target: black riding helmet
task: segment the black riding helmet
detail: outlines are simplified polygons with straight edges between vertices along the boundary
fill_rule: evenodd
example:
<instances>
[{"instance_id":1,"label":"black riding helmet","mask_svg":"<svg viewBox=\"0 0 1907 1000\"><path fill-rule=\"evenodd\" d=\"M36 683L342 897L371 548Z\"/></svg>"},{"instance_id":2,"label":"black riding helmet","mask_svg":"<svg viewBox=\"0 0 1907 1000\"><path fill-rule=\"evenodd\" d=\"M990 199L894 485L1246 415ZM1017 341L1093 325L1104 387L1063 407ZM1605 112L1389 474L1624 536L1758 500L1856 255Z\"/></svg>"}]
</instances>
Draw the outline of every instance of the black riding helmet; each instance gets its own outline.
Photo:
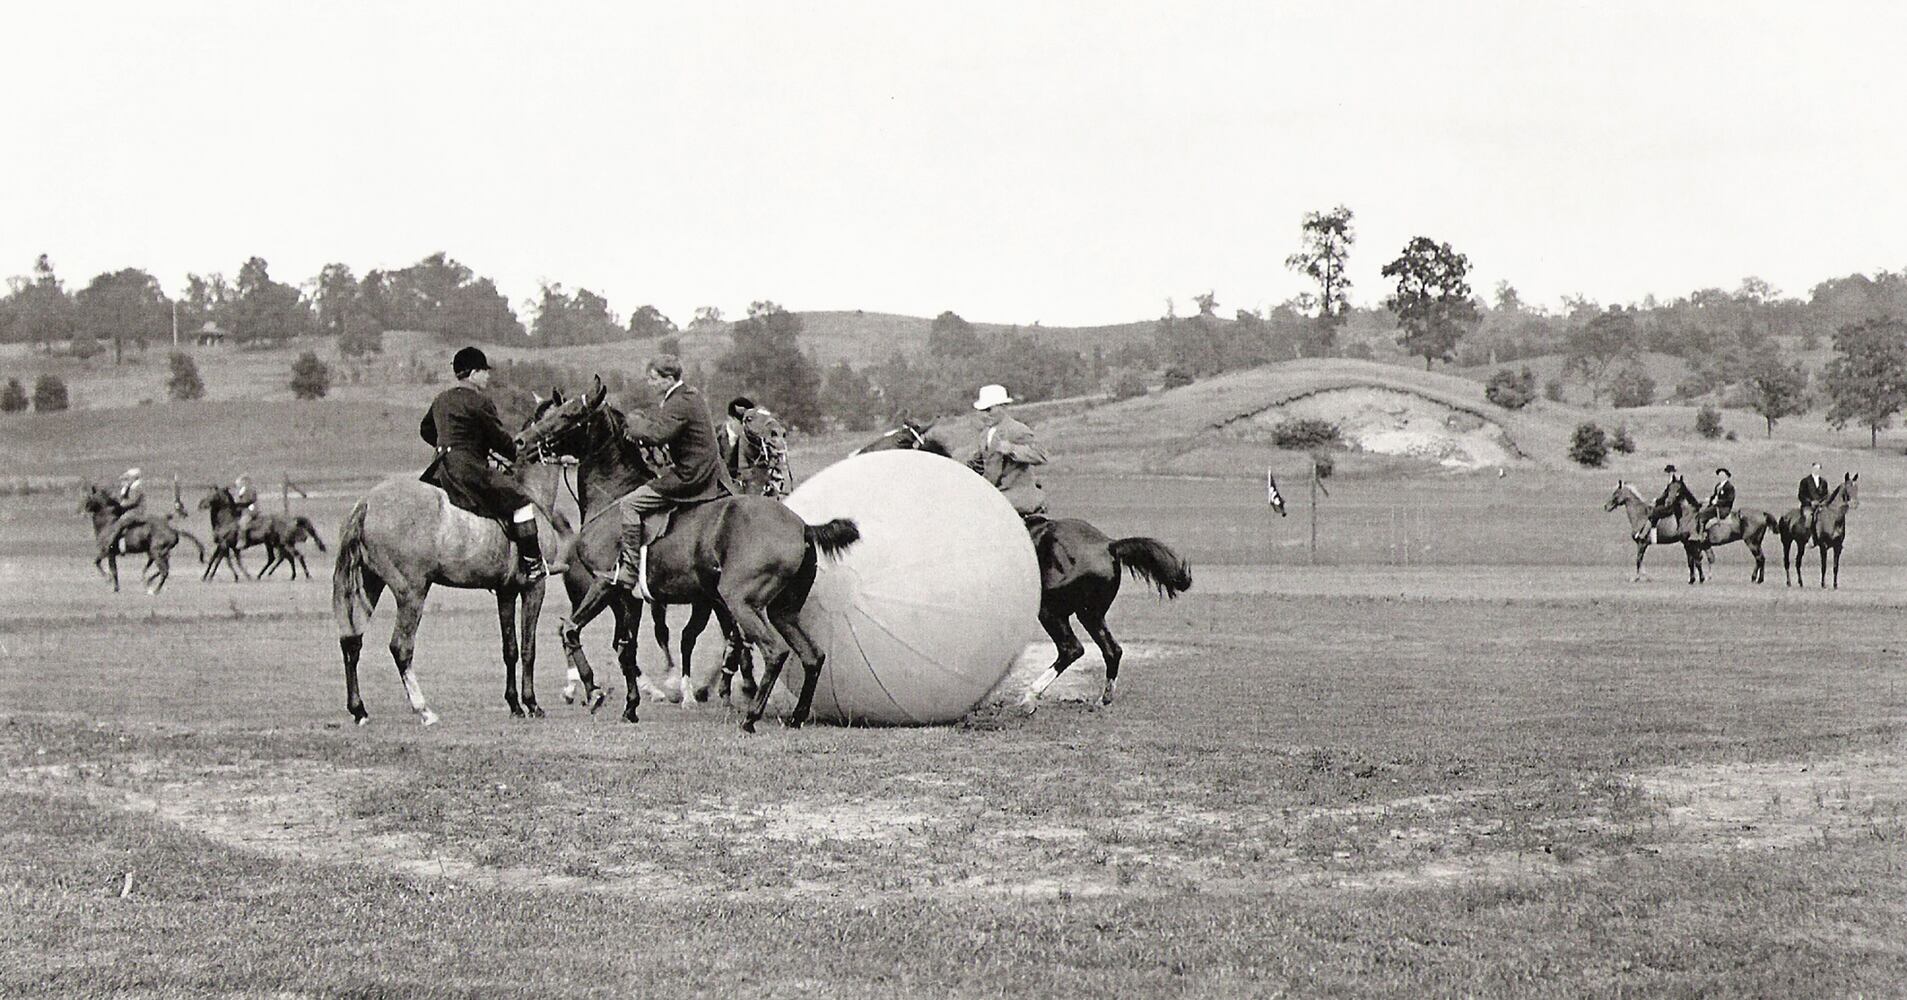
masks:
<instances>
[{"instance_id":1,"label":"black riding helmet","mask_svg":"<svg viewBox=\"0 0 1907 1000\"><path fill-rule=\"evenodd\" d=\"M477 370L489 370L490 366L484 353L476 346L466 346L455 353L452 363L453 372L460 379Z\"/></svg>"}]
</instances>

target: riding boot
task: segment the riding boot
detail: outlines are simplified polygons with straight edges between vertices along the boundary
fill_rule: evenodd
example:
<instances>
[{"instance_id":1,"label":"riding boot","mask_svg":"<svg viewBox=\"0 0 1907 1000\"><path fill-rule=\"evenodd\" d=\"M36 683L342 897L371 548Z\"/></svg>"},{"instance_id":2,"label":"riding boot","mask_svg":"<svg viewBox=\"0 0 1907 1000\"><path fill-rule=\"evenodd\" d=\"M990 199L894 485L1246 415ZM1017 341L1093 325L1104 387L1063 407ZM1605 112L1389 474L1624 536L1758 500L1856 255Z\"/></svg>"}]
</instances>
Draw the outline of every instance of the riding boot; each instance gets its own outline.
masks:
<instances>
[{"instance_id":1,"label":"riding boot","mask_svg":"<svg viewBox=\"0 0 1907 1000\"><path fill-rule=\"evenodd\" d=\"M533 520L514 524L512 533L518 554L519 569L526 585L533 584L547 576L548 572L542 559L536 524Z\"/></svg>"},{"instance_id":2,"label":"riding boot","mask_svg":"<svg viewBox=\"0 0 1907 1000\"><path fill-rule=\"evenodd\" d=\"M621 528L621 542L619 548L619 558L613 582L634 589L637 585L640 569L639 565L640 555L644 539L644 532L640 519L624 522Z\"/></svg>"}]
</instances>

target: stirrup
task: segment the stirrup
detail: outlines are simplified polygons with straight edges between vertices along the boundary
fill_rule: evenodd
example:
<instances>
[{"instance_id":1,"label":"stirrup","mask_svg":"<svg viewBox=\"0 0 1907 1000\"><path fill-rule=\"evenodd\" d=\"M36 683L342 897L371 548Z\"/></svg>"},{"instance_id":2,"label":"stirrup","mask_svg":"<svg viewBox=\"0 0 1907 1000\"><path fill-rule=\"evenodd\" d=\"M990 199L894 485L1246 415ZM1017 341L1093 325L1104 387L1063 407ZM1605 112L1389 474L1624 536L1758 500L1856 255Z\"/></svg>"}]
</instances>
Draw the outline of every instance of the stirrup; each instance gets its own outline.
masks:
<instances>
[{"instance_id":1,"label":"stirrup","mask_svg":"<svg viewBox=\"0 0 1907 1000\"><path fill-rule=\"evenodd\" d=\"M533 559L520 559L518 567L519 572L525 584L533 584L546 578L549 574L548 568L540 558Z\"/></svg>"}]
</instances>

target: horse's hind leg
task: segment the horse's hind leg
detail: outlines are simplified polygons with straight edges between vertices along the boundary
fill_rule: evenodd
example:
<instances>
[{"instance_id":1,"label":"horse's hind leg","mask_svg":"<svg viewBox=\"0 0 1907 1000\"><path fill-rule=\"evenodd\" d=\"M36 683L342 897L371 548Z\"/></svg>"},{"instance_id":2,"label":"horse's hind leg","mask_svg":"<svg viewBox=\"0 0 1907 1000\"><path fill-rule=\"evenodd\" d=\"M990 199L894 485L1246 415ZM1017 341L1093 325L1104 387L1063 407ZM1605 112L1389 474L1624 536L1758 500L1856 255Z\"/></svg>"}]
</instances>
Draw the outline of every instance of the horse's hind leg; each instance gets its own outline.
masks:
<instances>
[{"instance_id":1,"label":"horse's hind leg","mask_svg":"<svg viewBox=\"0 0 1907 1000\"><path fill-rule=\"evenodd\" d=\"M401 595L398 600L397 618L390 644L391 653L411 709L425 726L434 725L438 720L437 714L428 707L412 666L416 635L420 624L426 591L415 595Z\"/></svg>"},{"instance_id":2,"label":"horse's hind leg","mask_svg":"<svg viewBox=\"0 0 1907 1000\"><path fill-rule=\"evenodd\" d=\"M692 605L689 619L683 628L681 642L681 667L680 684L685 704L691 698L696 702L706 702L711 684L693 684L693 653L700 636L704 632L713 613L713 605L707 602L699 602ZM723 667L727 667L727 659L725 655Z\"/></svg>"},{"instance_id":3,"label":"horse's hind leg","mask_svg":"<svg viewBox=\"0 0 1907 1000\"><path fill-rule=\"evenodd\" d=\"M341 634L339 640L347 692L347 709L359 726L368 723L368 715L362 702L358 674L358 666L363 644L363 636L360 632L353 634ZM368 614L375 609L384 588L383 580L367 569L362 574L363 592Z\"/></svg>"},{"instance_id":4,"label":"horse's hind leg","mask_svg":"<svg viewBox=\"0 0 1907 1000\"><path fill-rule=\"evenodd\" d=\"M504 699L512 715L519 718L524 717L525 713L519 697L516 673L518 658L514 592L506 588L497 592L496 596L504 671Z\"/></svg>"},{"instance_id":5,"label":"horse's hind leg","mask_svg":"<svg viewBox=\"0 0 1907 1000\"><path fill-rule=\"evenodd\" d=\"M163 588L169 577L169 554L162 552L156 559L157 572L156 576L148 589L149 593L156 596Z\"/></svg>"},{"instance_id":6,"label":"horse's hind leg","mask_svg":"<svg viewBox=\"0 0 1907 1000\"><path fill-rule=\"evenodd\" d=\"M1039 613L1040 623L1055 643L1057 658L1032 684L1021 699L1020 708L1026 714L1032 714L1038 709L1038 702L1046 689L1073 663L1084 655L1084 649L1068 621L1068 613L1043 605Z\"/></svg>"},{"instance_id":7,"label":"horse's hind leg","mask_svg":"<svg viewBox=\"0 0 1907 1000\"><path fill-rule=\"evenodd\" d=\"M826 659L825 655L800 626L797 619L799 607L789 607L779 603L770 607L768 614L770 620L802 665L804 674L796 705L787 722L788 728L797 728L808 719L819 674Z\"/></svg>"},{"instance_id":8,"label":"horse's hind leg","mask_svg":"<svg viewBox=\"0 0 1907 1000\"><path fill-rule=\"evenodd\" d=\"M762 608L744 602L738 594L727 601L743 634L761 650L765 667L755 698L746 715L741 727L744 732L752 733L756 722L765 714L767 705L785 662L792 651L775 626L769 621Z\"/></svg>"},{"instance_id":9,"label":"horse's hind leg","mask_svg":"<svg viewBox=\"0 0 1907 1000\"><path fill-rule=\"evenodd\" d=\"M1077 617L1095 641L1105 661L1105 680L1101 701L1101 705L1110 705L1115 699L1118 673L1123 654L1123 650L1105 623L1104 617L1107 608L1097 605L1079 610Z\"/></svg>"},{"instance_id":10,"label":"horse's hind leg","mask_svg":"<svg viewBox=\"0 0 1907 1000\"><path fill-rule=\"evenodd\" d=\"M1838 590L1838 578L1839 564L1841 560L1842 548L1838 545L1834 547L1833 568L1833 588Z\"/></svg>"},{"instance_id":11,"label":"horse's hind leg","mask_svg":"<svg viewBox=\"0 0 1907 1000\"><path fill-rule=\"evenodd\" d=\"M659 690L663 699L672 702L679 702L683 700L682 686L678 678L678 666L671 646L672 638L667 620L666 605L653 601L650 605L650 614L654 638L665 659L662 683Z\"/></svg>"}]
</instances>

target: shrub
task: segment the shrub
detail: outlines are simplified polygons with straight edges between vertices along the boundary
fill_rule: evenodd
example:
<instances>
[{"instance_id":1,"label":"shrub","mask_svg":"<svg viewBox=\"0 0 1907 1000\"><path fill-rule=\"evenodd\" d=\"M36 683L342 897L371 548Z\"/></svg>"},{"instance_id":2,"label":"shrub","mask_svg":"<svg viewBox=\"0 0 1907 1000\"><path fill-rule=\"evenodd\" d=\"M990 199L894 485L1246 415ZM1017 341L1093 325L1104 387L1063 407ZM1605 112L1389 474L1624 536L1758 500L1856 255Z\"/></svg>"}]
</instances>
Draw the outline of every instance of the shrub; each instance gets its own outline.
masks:
<instances>
[{"instance_id":1,"label":"shrub","mask_svg":"<svg viewBox=\"0 0 1907 1000\"><path fill-rule=\"evenodd\" d=\"M1703 438L1712 440L1721 436L1723 432L1722 420L1720 411L1711 404L1704 404L1697 412L1695 424L1695 429Z\"/></svg>"},{"instance_id":2,"label":"shrub","mask_svg":"<svg viewBox=\"0 0 1907 1000\"><path fill-rule=\"evenodd\" d=\"M36 412L51 412L67 410L69 406L68 390L65 382L56 375L44 374L36 381L33 394L33 404Z\"/></svg>"},{"instance_id":3,"label":"shrub","mask_svg":"<svg viewBox=\"0 0 1907 1000\"><path fill-rule=\"evenodd\" d=\"M81 333L74 336L69 345L69 355L84 362L104 352L104 347L96 337L89 333Z\"/></svg>"},{"instance_id":4,"label":"shrub","mask_svg":"<svg viewBox=\"0 0 1907 1000\"><path fill-rule=\"evenodd\" d=\"M1491 376L1486 385L1485 395L1488 400L1506 409L1515 410L1525 407L1536 397L1536 380L1533 371L1525 366L1520 373L1513 373L1507 368L1500 369Z\"/></svg>"},{"instance_id":5,"label":"shrub","mask_svg":"<svg viewBox=\"0 0 1907 1000\"><path fill-rule=\"evenodd\" d=\"M293 363L290 387L297 399L315 399L325 397L331 386L331 373L329 367L316 356L315 352L305 351Z\"/></svg>"},{"instance_id":6,"label":"shrub","mask_svg":"<svg viewBox=\"0 0 1907 1000\"><path fill-rule=\"evenodd\" d=\"M0 390L0 412L12 413L25 411L31 402L24 388L17 378L9 378L4 388Z\"/></svg>"},{"instance_id":7,"label":"shrub","mask_svg":"<svg viewBox=\"0 0 1907 1000\"><path fill-rule=\"evenodd\" d=\"M1337 445L1340 437L1340 429L1337 424L1317 418L1289 418L1275 425L1272 430L1272 440L1277 447L1294 450L1311 450Z\"/></svg>"},{"instance_id":8,"label":"shrub","mask_svg":"<svg viewBox=\"0 0 1907 1000\"><path fill-rule=\"evenodd\" d=\"M1564 399L1563 392L1564 388L1562 380L1558 378L1551 378L1544 383L1544 396L1548 401L1561 403Z\"/></svg>"},{"instance_id":9,"label":"shrub","mask_svg":"<svg viewBox=\"0 0 1907 1000\"><path fill-rule=\"evenodd\" d=\"M1594 422L1585 422L1577 427L1573 435L1568 452L1568 457L1579 464L1591 467L1600 467L1605 463L1609 449L1608 435Z\"/></svg>"},{"instance_id":10,"label":"shrub","mask_svg":"<svg viewBox=\"0 0 1907 1000\"><path fill-rule=\"evenodd\" d=\"M170 372L167 382L167 392L173 400L185 401L201 399L205 393L205 388L195 362L190 355L182 351L175 351L170 354Z\"/></svg>"},{"instance_id":11,"label":"shrub","mask_svg":"<svg viewBox=\"0 0 1907 1000\"><path fill-rule=\"evenodd\" d=\"M1612 405L1617 408L1632 408L1650 405L1655 399L1656 386L1654 381L1640 365L1631 364L1617 371L1611 379L1610 389Z\"/></svg>"},{"instance_id":12,"label":"shrub","mask_svg":"<svg viewBox=\"0 0 1907 1000\"><path fill-rule=\"evenodd\" d=\"M1619 426L1609 440L1610 448L1614 451L1625 454L1633 454L1636 450L1636 444L1626 424L1619 424Z\"/></svg>"},{"instance_id":13,"label":"shrub","mask_svg":"<svg viewBox=\"0 0 1907 1000\"><path fill-rule=\"evenodd\" d=\"M1162 383L1165 389L1171 389L1189 385L1194 381L1192 375L1183 368L1177 366L1167 367L1163 375Z\"/></svg>"},{"instance_id":14,"label":"shrub","mask_svg":"<svg viewBox=\"0 0 1907 1000\"><path fill-rule=\"evenodd\" d=\"M1330 478L1334 474L1335 468L1335 461L1331 454L1322 450L1314 450L1310 454L1318 479L1322 480Z\"/></svg>"},{"instance_id":15,"label":"shrub","mask_svg":"<svg viewBox=\"0 0 1907 1000\"><path fill-rule=\"evenodd\" d=\"M1122 400L1141 397L1147 394L1147 385L1142 375L1135 371L1126 371L1116 382L1112 388L1112 395L1115 400Z\"/></svg>"}]
</instances>

